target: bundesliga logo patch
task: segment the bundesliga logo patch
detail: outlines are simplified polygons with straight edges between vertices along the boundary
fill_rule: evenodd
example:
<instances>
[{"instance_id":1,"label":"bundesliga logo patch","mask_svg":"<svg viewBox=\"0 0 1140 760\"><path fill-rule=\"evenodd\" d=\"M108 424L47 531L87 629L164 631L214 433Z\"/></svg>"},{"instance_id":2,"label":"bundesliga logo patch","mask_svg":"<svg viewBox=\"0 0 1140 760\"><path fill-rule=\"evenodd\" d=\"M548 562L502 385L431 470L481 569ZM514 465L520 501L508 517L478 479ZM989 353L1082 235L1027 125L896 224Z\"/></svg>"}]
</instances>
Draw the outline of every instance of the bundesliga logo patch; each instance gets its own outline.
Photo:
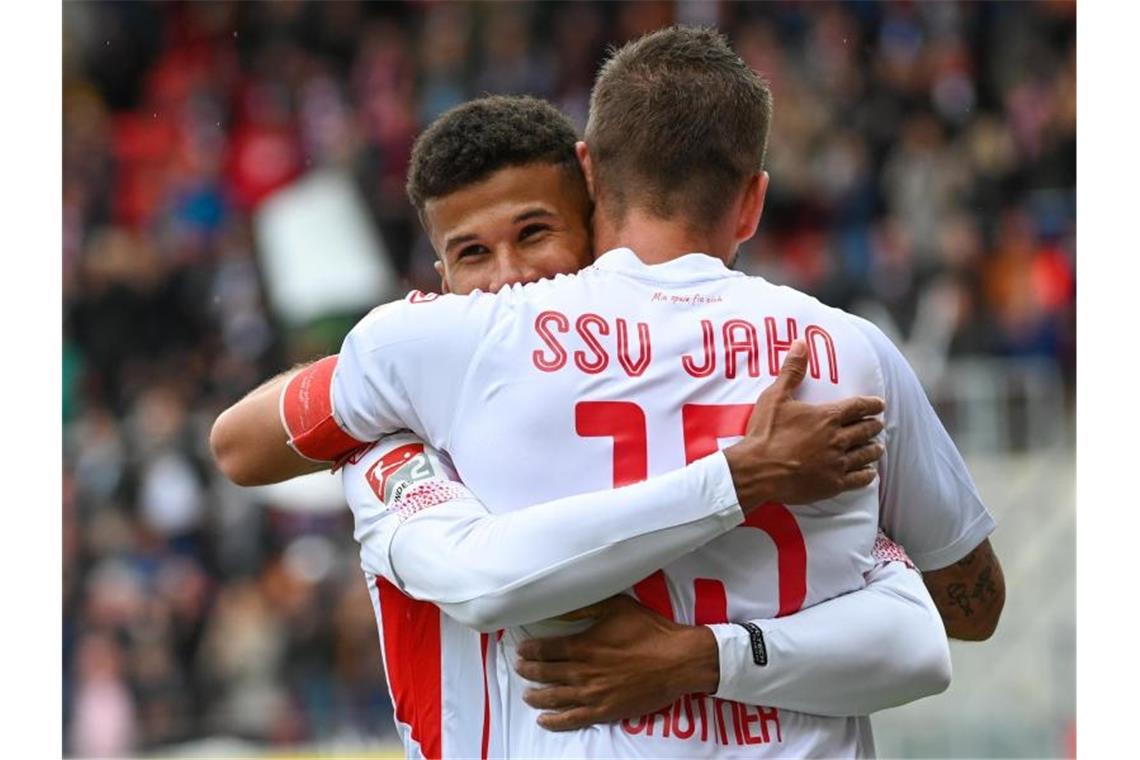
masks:
<instances>
[{"instance_id":1,"label":"bundesliga logo patch","mask_svg":"<svg viewBox=\"0 0 1140 760\"><path fill-rule=\"evenodd\" d=\"M401 446L386 454L366 472L367 482L379 499L389 506L412 484L434 477L435 473L421 443L415 443Z\"/></svg>"}]
</instances>

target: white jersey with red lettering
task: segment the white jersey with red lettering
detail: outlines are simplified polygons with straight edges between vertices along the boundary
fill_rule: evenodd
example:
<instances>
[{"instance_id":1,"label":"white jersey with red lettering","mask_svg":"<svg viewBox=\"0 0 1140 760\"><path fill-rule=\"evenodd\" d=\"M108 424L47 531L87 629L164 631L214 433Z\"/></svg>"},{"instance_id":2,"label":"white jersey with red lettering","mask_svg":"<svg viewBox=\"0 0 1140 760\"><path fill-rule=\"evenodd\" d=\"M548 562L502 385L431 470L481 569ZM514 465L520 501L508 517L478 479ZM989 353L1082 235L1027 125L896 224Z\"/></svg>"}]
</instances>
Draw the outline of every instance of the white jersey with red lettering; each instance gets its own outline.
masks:
<instances>
[{"instance_id":1,"label":"white jersey with red lettering","mask_svg":"<svg viewBox=\"0 0 1140 760\"><path fill-rule=\"evenodd\" d=\"M348 335L332 383L332 411L341 430L362 441L405 427L450 455L463 480L492 511L506 511L573 494L618 486L679 467L730 443L743 433L756 396L772 381L793 338L805 338L810 350L809 374L797 394L802 401L823 402L858 394L883 396L887 400L886 455L874 486L808 506L764 505L741 526L652 575L631 591L645 604L683 623L713 623L779 616L862 587L881 514L899 514L898 504L928 502L957 518L911 547L913 555L946 558L993 529L959 456L920 391L921 407L891 411L895 403L911 406L917 382L899 354L872 325L797 292L731 271L719 260L694 253L657 266L646 266L628 249L617 249L576 275L469 297L418 297L374 311ZM508 667L519 638L555 632L553 623L509 630L500 643L498 677L509 756L859 756L872 752L866 720L829 718L690 696L658 716L564 733L543 732L520 695L529 686Z\"/></svg>"},{"instance_id":2,"label":"white jersey with red lettering","mask_svg":"<svg viewBox=\"0 0 1140 760\"><path fill-rule=\"evenodd\" d=\"M493 675L497 650L493 634L480 633L457 622L433 604L408 597L392 582L372 538L385 532L375 530L388 515L388 506L396 496L394 490L420 481L457 482L457 477L444 458L407 435L389 437L354 455L345 463L342 482L354 519L354 534L361 547L362 565L378 623L383 661L393 707L396 726L407 758L482 758L503 756L506 750L499 745L502 731L492 731L492 706L500 703ZM442 501L454 495L446 492L439 495Z\"/></svg>"}]
</instances>

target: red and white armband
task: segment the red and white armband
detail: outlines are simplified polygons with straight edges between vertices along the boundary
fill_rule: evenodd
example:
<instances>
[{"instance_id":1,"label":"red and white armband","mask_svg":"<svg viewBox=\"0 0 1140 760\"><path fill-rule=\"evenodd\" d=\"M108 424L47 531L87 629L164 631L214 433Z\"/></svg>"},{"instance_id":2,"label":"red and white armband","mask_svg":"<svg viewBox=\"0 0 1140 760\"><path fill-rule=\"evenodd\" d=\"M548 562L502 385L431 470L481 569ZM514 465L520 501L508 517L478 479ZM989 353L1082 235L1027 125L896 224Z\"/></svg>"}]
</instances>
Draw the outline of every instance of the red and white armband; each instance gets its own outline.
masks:
<instances>
[{"instance_id":1,"label":"red and white armband","mask_svg":"<svg viewBox=\"0 0 1140 760\"><path fill-rule=\"evenodd\" d=\"M289 435L289 445L299 454L307 459L324 462L336 461L364 444L341 429L333 414L332 397L332 380L338 357L333 355L312 363L292 376L282 391L280 398L280 414L283 425Z\"/></svg>"}]
</instances>

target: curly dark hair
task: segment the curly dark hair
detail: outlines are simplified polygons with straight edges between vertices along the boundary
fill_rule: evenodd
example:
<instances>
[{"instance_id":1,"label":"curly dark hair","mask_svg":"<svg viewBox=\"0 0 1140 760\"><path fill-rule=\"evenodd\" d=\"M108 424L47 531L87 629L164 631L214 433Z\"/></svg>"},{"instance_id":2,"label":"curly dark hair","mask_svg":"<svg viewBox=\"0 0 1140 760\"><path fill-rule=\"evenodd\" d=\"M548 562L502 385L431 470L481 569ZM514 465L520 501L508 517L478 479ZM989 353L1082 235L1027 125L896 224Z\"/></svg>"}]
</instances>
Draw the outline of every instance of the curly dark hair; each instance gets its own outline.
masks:
<instances>
[{"instance_id":1,"label":"curly dark hair","mask_svg":"<svg viewBox=\"0 0 1140 760\"><path fill-rule=\"evenodd\" d=\"M417 139L413 149L406 190L411 203L422 213L427 200L444 196L482 180L500 169L532 163L543 163L561 166L584 182L575 152L577 133L568 118L552 105L540 99L522 96L488 96L456 106L439 117Z\"/></svg>"}]
</instances>

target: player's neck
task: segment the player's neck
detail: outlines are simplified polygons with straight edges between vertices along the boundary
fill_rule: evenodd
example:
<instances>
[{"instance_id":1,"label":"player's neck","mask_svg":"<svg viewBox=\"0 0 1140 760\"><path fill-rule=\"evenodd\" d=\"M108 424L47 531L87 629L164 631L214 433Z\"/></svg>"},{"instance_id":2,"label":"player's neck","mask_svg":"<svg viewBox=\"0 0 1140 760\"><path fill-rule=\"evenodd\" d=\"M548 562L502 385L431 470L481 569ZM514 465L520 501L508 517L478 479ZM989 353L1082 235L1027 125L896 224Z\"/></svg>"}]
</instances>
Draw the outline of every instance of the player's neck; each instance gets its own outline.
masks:
<instances>
[{"instance_id":1,"label":"player's neck","mask_svg":"<svg viewBox=\"0 0 1140 760\"><path fill-rule=\"evenodd\" d=\"M620 225L616 225L602 213L596 213L594 221L594 246L598 254L620 247L631 248L645 264L650 265L664 263L689 253L700 252L728 261L733 247L732 242L719 240L719 235L699 232L683 221L663 220L638 209L630 209Z\"/></svg>"}]
</instances>

